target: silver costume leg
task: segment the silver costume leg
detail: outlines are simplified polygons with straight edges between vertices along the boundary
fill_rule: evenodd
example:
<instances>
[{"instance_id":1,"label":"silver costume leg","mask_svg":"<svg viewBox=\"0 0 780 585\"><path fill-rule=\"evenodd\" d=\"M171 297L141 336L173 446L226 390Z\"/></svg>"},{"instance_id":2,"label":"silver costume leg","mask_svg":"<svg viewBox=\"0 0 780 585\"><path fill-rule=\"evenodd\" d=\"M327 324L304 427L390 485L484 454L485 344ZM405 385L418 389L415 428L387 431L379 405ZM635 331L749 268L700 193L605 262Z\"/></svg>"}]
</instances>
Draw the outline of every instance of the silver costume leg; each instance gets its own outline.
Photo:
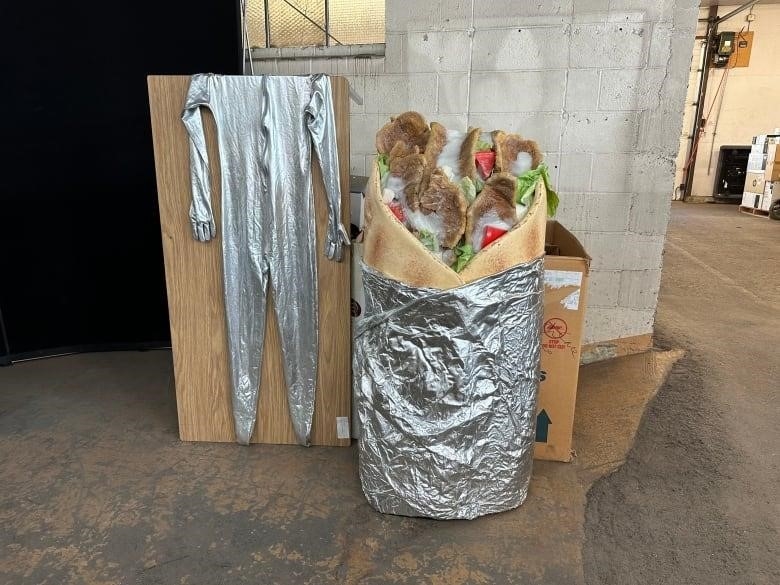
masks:
<instances>
[{"instance_id":1,"label":"silver costume leg","mask_svg":"<svg viewBox=\"0 0 780 585\"><path fill-rule=\"evenodd\" d=\"M275 220L287 235L285 245L276 247L271 253L270 261L271 281L279 326L285 377L291 421L299 444L309 446L314 409L317 375L318 343L318 304L314 230L314 215L312 193L301 193L301 207L279 206L276 211L281 215ZM305 213L307 208L311 209L311 213Z\"/></svg>"},{"instance_id":2,"label":"silver costume leg","mask_svg":"<svg viewBox=\"0 0 780 585\"><path fill-rule=\"evenodd\" d=\"M225 206L225 219L223 233L224 284L228 345L230 357L234 424L237 443L249 444L256 420L265 330L266 308L266 293L268 286L268 268L260 250L260 239L253 221L247 218L247 206L251 211L257 204L256 198L250 195L248 199L234 200L231 205Z\"/></svg>"}]
</instances>

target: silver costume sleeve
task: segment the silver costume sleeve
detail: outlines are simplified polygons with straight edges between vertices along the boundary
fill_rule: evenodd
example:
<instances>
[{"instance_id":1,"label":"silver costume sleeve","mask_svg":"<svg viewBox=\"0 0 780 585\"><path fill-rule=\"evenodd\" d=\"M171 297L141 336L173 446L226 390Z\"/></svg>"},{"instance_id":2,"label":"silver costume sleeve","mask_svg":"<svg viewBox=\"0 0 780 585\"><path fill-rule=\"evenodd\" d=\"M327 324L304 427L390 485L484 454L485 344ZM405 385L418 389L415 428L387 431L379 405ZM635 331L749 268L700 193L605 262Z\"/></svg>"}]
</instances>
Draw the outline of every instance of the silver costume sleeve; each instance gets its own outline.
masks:
<instances>
[{"instance_id":1,"label":"silver costume sleeve","mask_svg":"<svg viewBox=\"0 0 780 585\"><path fill-rule=\"evenodd\" d=\"M204 130L200 107L209 105L209 89L210 75L199 74L192 77L185 104L182 119L189 135L190 157L190 168L192 191L192 201L190 209L190 217L194 238L204 243L216 237L216 230L210 196L210 177L208 157L206 146Z\"/></svg>"},{"instance_id":2,"label":"silver costume sleeve","mask_svg":"<svg viewBox=\"0 0 780 585\"><path fill-rule=\"evenodd\" d=\"M328 214L328 223L325 253L330 260L341 261L343 254L343 245L350 246L350 237L341 222L341 198L339 166L330 79L324 75L315 75L312 79L312 98L306 110L307 116L307 123L320 164L327 196Z\"/></svg>"}]
</instances>

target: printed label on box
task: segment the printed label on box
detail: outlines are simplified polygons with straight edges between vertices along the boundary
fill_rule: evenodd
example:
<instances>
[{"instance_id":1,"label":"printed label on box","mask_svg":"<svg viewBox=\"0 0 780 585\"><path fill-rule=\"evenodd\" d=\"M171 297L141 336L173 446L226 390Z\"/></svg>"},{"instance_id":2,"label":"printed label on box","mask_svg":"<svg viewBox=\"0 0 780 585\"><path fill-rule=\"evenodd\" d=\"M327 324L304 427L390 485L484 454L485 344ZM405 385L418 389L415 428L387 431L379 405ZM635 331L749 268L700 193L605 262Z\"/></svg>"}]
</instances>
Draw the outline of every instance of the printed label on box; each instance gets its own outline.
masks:
<instances>
[{"instance_id":1,"label":"printed label on box","mask_svg":"<svg viewBox=\"0 0 780 585\"><path fill-rule=\"evenodd\" d=\"M582 280L582 272L576 271L546 270L544 274L544 283L551 288L559 288L569 286L575 286L580 287Z\"/></svg>"}]
</instances>

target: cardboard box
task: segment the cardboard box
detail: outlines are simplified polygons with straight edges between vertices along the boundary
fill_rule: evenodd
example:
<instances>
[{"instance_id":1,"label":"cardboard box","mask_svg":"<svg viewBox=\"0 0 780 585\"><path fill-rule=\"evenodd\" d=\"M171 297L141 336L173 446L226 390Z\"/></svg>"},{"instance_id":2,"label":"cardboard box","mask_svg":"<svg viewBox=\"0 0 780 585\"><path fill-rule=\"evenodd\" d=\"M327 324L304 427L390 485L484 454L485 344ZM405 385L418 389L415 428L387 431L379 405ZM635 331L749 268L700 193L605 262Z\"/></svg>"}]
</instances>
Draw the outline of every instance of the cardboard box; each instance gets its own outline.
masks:
<instances>
[{"instance_id":1,"label":"cardboard box","mask_svg":"<svg viewBox=\"0 0 780 585\"><path fill-rule=\"evenodd\" d=\"M759 208L764 211L769 211L773 202L780 198L780 181L776 181L772 182L768 181L765 184L765 189L760 202Z\"/></svg>"},{"instance_id":2,"label":"cardboard box","mask_svg":"<svg viewBox=\"0 0 780 585\"><path fill-rule=\"evenodd\" d=\"M772 182L780 180L780 151L777 144L770 144L767 153L767 159L764 170L765 180Z\"/></svg>"},{"instance_id":3,"label":"cardboard box","mask_svg":"<svg viewBox=\"0 0 780 585\"><path fill-rule=\"evenodd\" d=\"M759 147L760 151L766 153L767 149L770 144L775 144L780 142L780 134L774 133L775 134L757 135L753 137L752 144Z\"/></svg>"},{"instance_id":4,"label":"cardboard box","mask_svg":"<svg viewBox=\"0 0 780 585\"><path fill-rule=\"evenodd\" d=\"M745 180L744 191L764 195L765 177L763 172L747 172Z\"/></svg>"},{"instance_id":5,"label":"cardboard box","mask_svg":"<svg viewBox=\"0 0 780 585\"><path fill-rule=\"evenodd\" d=\"M753 209L759 207L763 195L746 191L744 191L741 206L744 207Z\"/></svg>"},{"instance_id":6,"label":"cardboard box","mask_svg":"<svg viewBox=\"0 0 780 585\"><path fill-rule=\"evenodd\" d=\"M550 220L547 225L546 242L547 254L545 258L545 286L541 368L544 376L539 389L536 440L534 458L567 462L572 460L572 443L574 416L589 274L590 258L577 238L556 221Z\"/></svg>"},{"instance_id":7,"label":"cardboard box","mask_svg":"<svg viewBox=\"0 0 780 585\"><path fill-rule=\"evenodd\" d=\"M766 166L767 159L767 155L762 152L756 153L752 153L748 155L747 172L763 172Z\"/></svg>"}]
</instances>

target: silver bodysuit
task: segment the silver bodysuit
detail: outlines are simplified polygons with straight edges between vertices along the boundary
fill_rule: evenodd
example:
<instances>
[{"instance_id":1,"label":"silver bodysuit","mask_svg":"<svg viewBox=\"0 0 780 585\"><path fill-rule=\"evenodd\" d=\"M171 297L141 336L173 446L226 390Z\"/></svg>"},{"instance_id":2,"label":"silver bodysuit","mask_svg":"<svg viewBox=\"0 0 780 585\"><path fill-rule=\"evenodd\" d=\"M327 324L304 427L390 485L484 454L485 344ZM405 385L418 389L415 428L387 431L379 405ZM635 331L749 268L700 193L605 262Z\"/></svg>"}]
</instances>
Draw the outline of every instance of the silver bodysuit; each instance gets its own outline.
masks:
<instances>
[{"instance_id":1,"label":"silver bodysuit","mask_svg":"<svg viewBox=\"0 0 780 585\"><path fill-rule=\"evenodd\" d=\"M343 245L349 245L349 237L340 222L340 197L339 170L330 80L325 76L227 76L200 74L192 77L182 118L189 134L192 195L190 214L194 238L206 242L217 236L210 198L209 166L200 107L209 107L217 124L221 168L224 287L235 430L238 443L248 444L253 431L257 410L266 313L266 293L270 279L278 319L290 414L298 443L309 445L317 376L318 334L318 301L315 244L315 217L311 175L312 141L320 161L327 195L328 223L325 254L332 260L341 261Z\"/></svg>"}]
</instances>

